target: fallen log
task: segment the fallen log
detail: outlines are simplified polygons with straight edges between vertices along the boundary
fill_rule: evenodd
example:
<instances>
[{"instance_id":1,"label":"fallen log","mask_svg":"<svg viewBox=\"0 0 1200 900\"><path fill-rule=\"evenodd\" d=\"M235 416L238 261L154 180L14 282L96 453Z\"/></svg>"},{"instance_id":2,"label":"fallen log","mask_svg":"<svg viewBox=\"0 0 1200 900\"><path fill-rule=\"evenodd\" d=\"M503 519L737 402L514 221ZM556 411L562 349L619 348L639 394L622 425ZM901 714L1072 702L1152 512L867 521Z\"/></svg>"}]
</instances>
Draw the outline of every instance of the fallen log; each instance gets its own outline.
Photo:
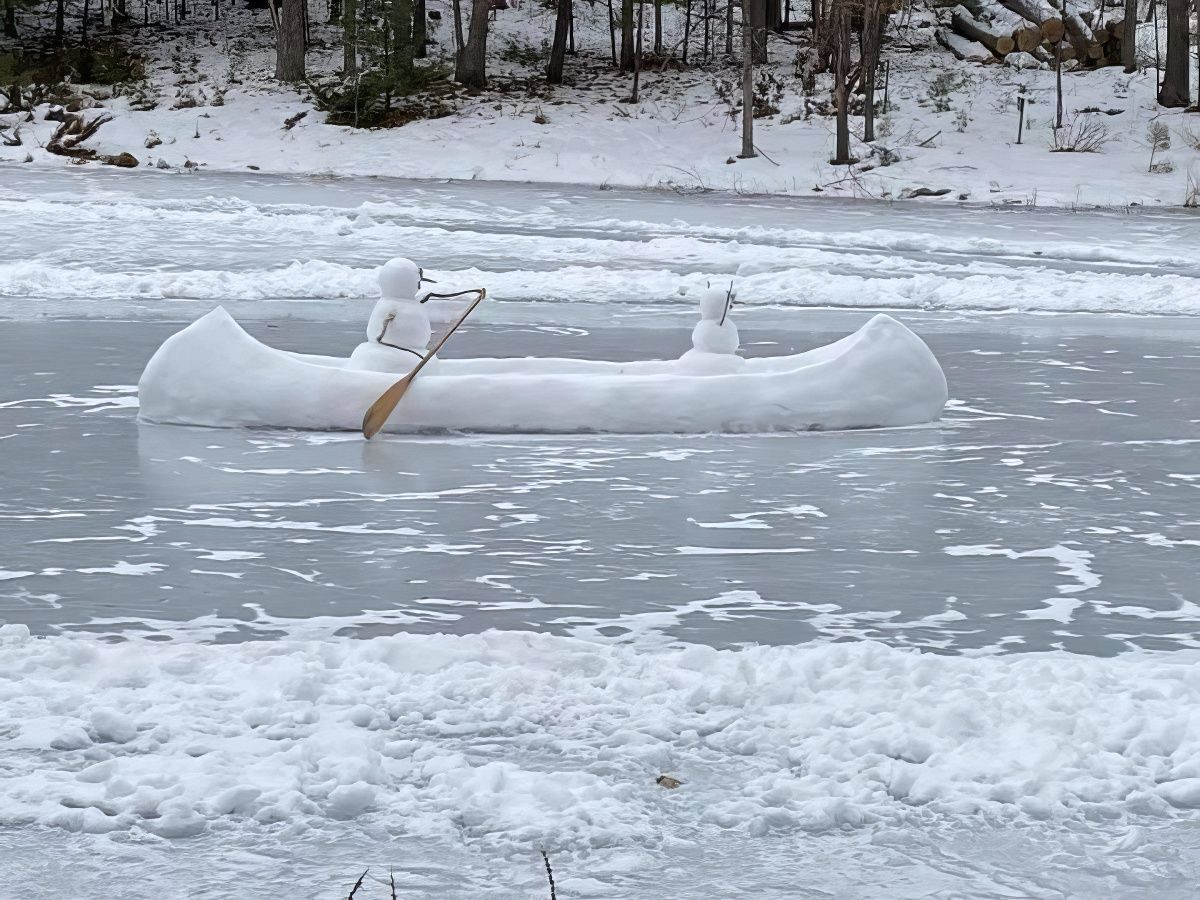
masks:
<instances>
[{"instance_id":1,"label":"fallen log","mask_svg":"<svg viewBox=\"0 0 1200 900\"><path fill-rule=\"evenodd\" d=\"M971 41L945 28L938 27L935 32L935 38L939 44L950 52L960 61L986 61L993 58L991 51L986 47L977 42Z\"/></svg>"},{"instance_id":2,"label":"fallen log","mask_svg":"<svg viewBox=\"0 0 1200 900\"><path fill-rule=\"evenodd\" d=\"M1011 35L1004 34L977 20L967 9L960 5L952 11L950 22L952 30L966 39L979 43L988 48L992 53L1001 58L1014 50L1016 45Z\"/></svg>"},{"instance_id":3,"label":"fallen log","mask_svg":"<svg viewBox=\"0 0 1200 900\"><path fill-rule=\"evenodd\" d=\"M1029 22L1041 28L1043 39L1051 43L1056 43L1064 37L1065 29L1059 13L1044 0L997 0L1002 6Z\"/></svg>"},{"instance_id":4,"label":"fallen log","mask_svg":"<svg viewBox=\"0 0 1200 900\"><path fill-rule=\"evenodd\" d=\"M65 118L55 131L45 146L46 151L54 154L79 159L89 160L96 158L96 150L78 146L93 136L101 126L112 119L111 113L103 113L85 124L84 117L81 113L65 113Z\"/></svg>"},{"instance_id":5,"label":"fallen log","mask_svg":"<svg viewBox=\"0 0 1200 900\"><path fill-rule=\"evenodd\" d=\"M1065 27L1067 38L1075 49L1077 57L1081 61L1091 58L1091 47L1098 44L1089 26L1083 20L1077 11L1071 8L1069 0L1047 0L1051 6L1060 12L1060 16Z\"/></svg>"},{"instance_id":6,"label":"fallen log","mask_svg":"<svg viewBox=\"0 0 1200 900\"><path fill-rule=\"evenodd\" d=\"M1012 35L1017 51L1031 53L1040 47L1043 39L1042 31L1039 26L1034 25L1015 29Z\"/></svg>"}]
</instances>

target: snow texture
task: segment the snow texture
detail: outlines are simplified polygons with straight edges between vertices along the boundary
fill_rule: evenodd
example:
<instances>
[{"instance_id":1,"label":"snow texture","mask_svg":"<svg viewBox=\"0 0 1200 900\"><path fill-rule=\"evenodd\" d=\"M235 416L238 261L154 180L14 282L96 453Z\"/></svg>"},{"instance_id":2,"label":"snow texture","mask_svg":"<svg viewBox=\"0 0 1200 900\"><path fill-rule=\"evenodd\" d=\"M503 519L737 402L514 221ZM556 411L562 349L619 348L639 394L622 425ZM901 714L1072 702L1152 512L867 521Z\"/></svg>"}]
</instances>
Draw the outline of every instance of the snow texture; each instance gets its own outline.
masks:
<instances>
[{"instance_id":1,"label":"snow texture","mask_svg":"<svg viewBox=\"0 0 1200 900\"><path fill-rule=\"evenodd\" d=\"M968 658L904 651L869 642L723 650L694 645L659 648L608 645L523 632L255 642L237 644L107 643L84 637L31 638L23 625L0 627L0 719L10 724L0 742L7 763L0 826L37 824L75 831L184 836L272 824L302 826L349 818L506 851L660 847L680 830L704 826L758 834L985 817L992 822L1127 822L1189 815L1200 803L1200 667L1192 651L1092 659L1063 653ZM686 783L668 794L653 783L665 771Z\"/></svg>"}]
</instances>

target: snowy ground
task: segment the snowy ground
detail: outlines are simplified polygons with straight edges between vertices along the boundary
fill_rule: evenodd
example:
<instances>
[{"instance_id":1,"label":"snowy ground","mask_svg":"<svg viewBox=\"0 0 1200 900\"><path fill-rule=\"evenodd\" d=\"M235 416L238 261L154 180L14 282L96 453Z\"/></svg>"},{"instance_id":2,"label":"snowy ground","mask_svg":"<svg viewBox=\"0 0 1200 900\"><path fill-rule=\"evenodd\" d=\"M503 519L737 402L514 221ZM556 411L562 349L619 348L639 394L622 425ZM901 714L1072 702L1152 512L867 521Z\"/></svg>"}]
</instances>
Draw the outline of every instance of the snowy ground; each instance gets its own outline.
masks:
<instances>
[{"instance_id":1,"label":"snowy ground","mask_svg":"<svg viewBox=\"0 0 1200 900\"><path fill-rule=\"evenodd\" d=\"M833 125L830 117L807 113L795 71L796 47L775 37L768 72L780 85L779 114L757 121L758 160L735 160L740 143L729 91L737 72L721 65L643 74L641 103L626 104L630 83L610 72L604 5L578 4L577 42L583 53L567 64L572 84L552 90L539 82L538 70L554 15L533 2L498 14L490 44L497 90L477 96L455 93L448 101L455 114L394 129L367 131L327 125L305 92L288 91L271 81L273 54L267 12L231 8L219 23L196 21L164 34L151 30L137 39L152 62L143 89L159 106L152 111L134 111L126 97L103 101L116 116L91 144L102 153L132 152L146 166L216 170L543 182L898 199L917 187L949 191L939 202L1069 206L1182 205L1195 202L1195 185L1200 183L1200 115L1156 107L1154 70L1125 75L1118 66L1064 76L1067 122L1096 118L1110 135L1099 153L1050 153L1049 139L1054 107L1053 72L957 62L932 41L933 13L917 11L896 36L876 150L856 144L861 166L832 167ZM60 167L66 161L40 149L54 129L43 108L23 127L24 145L0 148L0 159ZM338 29L318 26L309 71L330 73L340 62ZM1155 120L1168 125L1172 147L1155 158L1160 170L1151 174L1148 126ZM1017 95L1028 98L1025 141L1017 146ZM683 25L667 11L666 44L679 42ZM16 125L17 116L0 116L0 124ZM828 84L821 85L815 100L827 99ZM443 26L435 53L449 40ZM308 113L291 129L285 120ZM1149 53L1153 35L1141 37Z\"/></svg>"},{"instance_id":2,"label":"snowy ground","mask_svg":"<svg viewBox=\"0 0 1200 900\"><path fill-rule=\"evenodd\" d=\"M1200 703L1195 572L1196 319L1195 229L1189 217L819 204L490 187L19 171L0 207L0 460L0 798L0 849L8 885L25 897L88 897L116 882L122 897L298 897L343 896L366 865L413 896L547 896L539 849L550 852L562 896L1191 897L1200 869ZM327 435L137 427L131 385L161 336L220 301L279 346L345 351L369 305L372 267L399 250L435 261L444 283L494 285L499 300L455 344L458 352L627 357L678 353L696 313L693 288L716 275L748 284L739 318L751 353L785 352L855 328L867 311L799 308L800 303L895 307L943 358L954 400L944 423L929 428L786 437L413 439L366 445ZM1105 314L996 315L1011 308L1108 310ZM654 784L664 772L686 782L675 791Z\"/></svg>"}]
</instances>

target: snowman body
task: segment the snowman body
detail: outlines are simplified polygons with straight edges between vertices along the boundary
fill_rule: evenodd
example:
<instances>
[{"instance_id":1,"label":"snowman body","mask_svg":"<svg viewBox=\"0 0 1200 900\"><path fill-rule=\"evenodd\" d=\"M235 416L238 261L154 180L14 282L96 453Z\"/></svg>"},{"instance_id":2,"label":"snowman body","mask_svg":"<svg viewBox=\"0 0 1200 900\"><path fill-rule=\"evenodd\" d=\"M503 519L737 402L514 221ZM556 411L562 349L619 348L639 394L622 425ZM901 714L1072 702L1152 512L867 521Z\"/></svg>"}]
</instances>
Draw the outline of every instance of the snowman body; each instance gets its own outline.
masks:
<instances>
[{"instance_id":1,"label":"snowman body","mask_svg":"<svg viewBox=\"0 0 1200 900\"><path fill-rule=\"evenodd\" d=\"M679 361L679 367L682 372L693 375L714 375L735 373L745 368L745 360L736 355L740 345L740 338L737 329L728 313L729 298L726 290L718 288L707 288L701 296L701 320L694 328L692 334L693 348L682 355Z\"/></svg>"},{"instance_id":2,"label":"snowman body","mask_svg":"<svg viewBox=\"0 0 1200 900\"><path fill-rule=\"evenodd\" d=\"M425 308L417 298L421 277L420 269L408 259L398 258L389 261L380 269L379 280L381 296L372 310L366 329L366 340L355 348L347 364L350 369L377 371L400 375L409 373L425 355L432 333L430 321ZM430 374L437 361L432 359L422 371Z\"/></svg>"}]
</instances>

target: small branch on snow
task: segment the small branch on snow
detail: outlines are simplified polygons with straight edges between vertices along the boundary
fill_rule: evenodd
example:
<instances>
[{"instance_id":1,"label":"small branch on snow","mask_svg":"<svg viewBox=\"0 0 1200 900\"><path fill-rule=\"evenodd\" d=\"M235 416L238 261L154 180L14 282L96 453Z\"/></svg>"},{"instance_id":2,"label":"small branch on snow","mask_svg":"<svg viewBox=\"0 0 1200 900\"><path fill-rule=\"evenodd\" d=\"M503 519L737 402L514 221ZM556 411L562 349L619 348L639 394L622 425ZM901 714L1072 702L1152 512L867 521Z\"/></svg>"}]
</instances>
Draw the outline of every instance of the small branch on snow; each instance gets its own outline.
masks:
<instances>
[{"instance_id":1,"label":"small branch on snow","mask_svg":"<svg viewBox=\"0 0 1200 900\"><path fill-rule=\"evenodd\" d=\"M369 869L363 872L359 877L349 894L347 900L354 900L356 894L363 884L365 878L369 871Z\"/></svg>"},{"instance_id":2,"label":"small branch on snow","mask_svg":"<svg viewBox=\"0 0 1200 900\"><path fill-rule=\"evenodd\" d=\"M544 861L550 888L550 900L557 900L554 879L549 858L544 849L540 851Z\"/></svg>"}]
</instances>

